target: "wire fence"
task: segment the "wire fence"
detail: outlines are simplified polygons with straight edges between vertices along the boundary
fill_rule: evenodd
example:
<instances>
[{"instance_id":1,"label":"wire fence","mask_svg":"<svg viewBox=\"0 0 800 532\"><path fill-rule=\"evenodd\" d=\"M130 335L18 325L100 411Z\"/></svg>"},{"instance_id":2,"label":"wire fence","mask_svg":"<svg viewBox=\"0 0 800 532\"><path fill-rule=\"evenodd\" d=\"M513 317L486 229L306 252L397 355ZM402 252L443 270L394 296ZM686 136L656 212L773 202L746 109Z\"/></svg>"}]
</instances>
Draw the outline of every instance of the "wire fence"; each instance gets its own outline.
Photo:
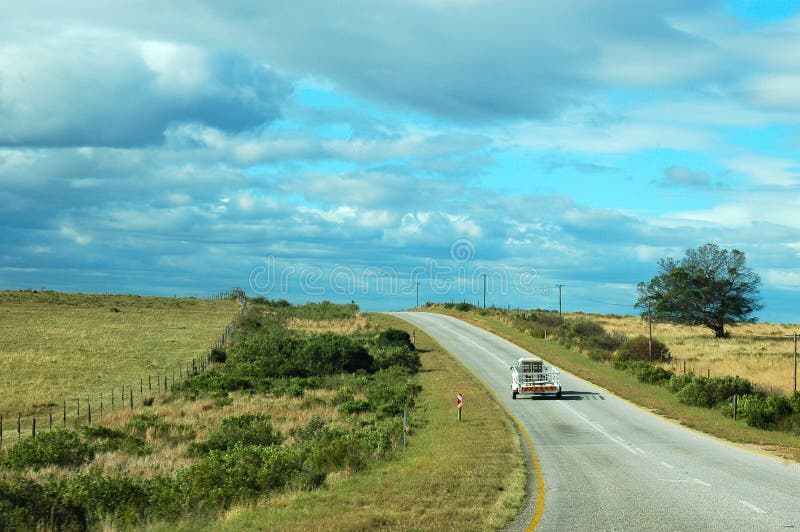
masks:
<instances>
[{"instance_id":1,"label":"wire fence","mask_svg":"<svg viewBox=\"0 0 800 532\"><path fill-rule=\"evenodd\" d=\"M115 412L139 409L153 405L156 396L171 391L175 385L193 376L206 371L211 363L213 350L222 348L234 334L240 319L247 312L247 298L245 292L238 288L213 294L210 299L220 299L237 298L241 306L236 316L205 354L170 368L140 378L138 382L113 386L87 394L48 403L47 408L34 415L24 416L20 413L15 416L0 415L0 447L16 443L27 437L35 438L38 432L63 427L93 426L103 423L104 418Z\"/></svg>"}]
</instances>

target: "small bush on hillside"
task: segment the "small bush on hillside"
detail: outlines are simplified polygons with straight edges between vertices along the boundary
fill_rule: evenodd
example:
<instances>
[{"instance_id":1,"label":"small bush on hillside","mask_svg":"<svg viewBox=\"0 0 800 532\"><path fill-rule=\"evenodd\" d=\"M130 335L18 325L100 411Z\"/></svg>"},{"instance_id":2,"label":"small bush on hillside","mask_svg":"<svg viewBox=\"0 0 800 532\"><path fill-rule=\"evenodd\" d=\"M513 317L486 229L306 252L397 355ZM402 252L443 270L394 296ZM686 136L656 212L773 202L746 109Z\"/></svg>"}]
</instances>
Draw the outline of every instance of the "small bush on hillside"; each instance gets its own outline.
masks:
<instances>
[{"instance_id":1,"label":"small bush on hillside","mask_svg":"<svg viewBox=\"0 0 800 532\"><path fill-rule=\"evenodd\" d=\"M390 345L390 346L375 349L373 353L375 369L386 369L393 366L401 367L409 374L417 373L421 367L421 360L418 352L404 345Z\"/></svg>"},{"instance_id":2,"label":"small bush on hillside","mask_svg":"<svg viewBox=\"0 0 800 532\"><path fill-rule=\"evenodd\" d=\"M795 413L793 410L791 400L784 396L770 396L766 397L756 394L751 394L738 397L738 409L739 415L745 419L748 425L758 428L765 429L774 429L783 420L790 417Z\"/></svg>"},{"instance_id":3,"label":"small bush on hillside","mask_svg":"<svg viewBox=\"0 0 800 532\"><path fill-rule=\"evenodd\" d=\"M692 373L680 375L676 374L671 377L667 384L667 388L672 392L676 394L691 383L695 378L695 377Z\"/></svg>"},{"instance_id":4,"label":"small bush on hillside","mask_svg":"<svg viewBox=\"0 0 800 532\"><path fill-rule=\"evenodd\" d=\"M35 470L48 466L79 466L90 461L93 457L94 453L90 445L83 441L76 432L64 429L52 429L54 430L39 433L36 438L27 438L15 444L2 455L2 464L12 470L23 470L31 468Z\"/></svg>"},{"instance_id":5,"label":"small bush on hillside","mask_svg":"<svg viewBox=\"0 0 800 532\"><path fill-rule=\"evenodd\" d=\"M227 360L227 355L224 349L219 348L215 348L210 351L209 356L209 361L213 363L223 363Z\"/></svg>"},{"instance_id":6,"label":"small bush on hillside","mask_svg":"<svg viewBox=\"0 0 800 532\"><path fill-rule=\"evenodd\" d=\"M82 430L85 439L90 442L91 448L97 453L121 451L134 456L144 456L152 453L152 448L145 443L142 439L128 434L122 431L102 426L91 427L85 425Z\"/></svg>"},{"instance_id":7,"label":"small bush on hillside","mask_svg":"<svg viewBox=\"0 0 800 532\"><path fill-rule=\"evenodd\" d=\"M465 312L472 310L476 308L475 306L469 303L465 302L455 304L455 309L460 311Z\"/></svg>"},{"instance_id":8,"label":"small bush on hillside","mask_svg":"<svg viewBox=\"0 0 800 532\"><path fill-rule=\"evenodd\" d=\"M352 373L360 369L371 370L373 363L372 357L364 346L344 335L335 333L324 333L308 337L302 347L301 356L309 375L333 375L344 371Z\"/></svg>"},{"instance_id":9,"label":"small bush on hillside","mask_svg":"<svg viewBox=\"0 0 800 532\"><path fill-rule=\"evenodd\" d=\"M370 410L370 405L369 401L365 400L354 400L356 399L345 402L339 408L339 412L346 414L355 414L365 412Z\"/></svg>"},{"instance_id":10,"label":"small bush on hillside","mask_svg":"<svg viewBox=\"0 0 800 532\"><path fill-rule=\"evenodd\" d=\"M215 369L194 375L172 386L172 390L182 392L186 395L197 396L201 391L206 392L227 392L239 390L246 390L254 387L250 379L234 376Z\"/></svg>"},{"instance_id":11,"label":"small bush on hillside","mask_svg":"<svg viewBox=\"0 0 800 532\"><path fill-rule=\"evenodd\" d=\"M408 332L397 329L391 328L381 332L378 336L378 345L382 347L402 346L407 348L414 351L415 347Z\"/></svg>"},{"instance_id":12,"label":"small bush on hillside","mask_svg":"<svg viewBox=\"0 0 800 532\"><path fill-rule=\"evenodd\" d=\"M673 372L645 362L636 360L618 360L614 361L614 367L636 376L639 381L651 384L661 384L668 381L674 376Z\"/></svg>"},{"instance_id":13,"label":"small bush on hillside","mask_svg":"<svg viewBox=\"0 0 800 532\"><path fill-rule=\"evenodd\" d=\"M381 417L390 417L402 414L403 410L413 408L416 396L421 390L421 386L410 381L404 370L396 366L377 372L372 380L367 384L365 392L372 409Z\"/></svg>"},{"instance_id":14,"label":"small bush on hillside","mask_svg":"<svg viewBox=\"0 0 800 532\"><path fill-rule=\"evenodd\" d=\"M677 394L678 399L683 403L689 405L711 408L720 403L725 402L735 395L747 395L752 393L752 384L745 379L738 377L694 377L691 382L680 390Z\"/></svg>"},{"instance_id":15,"label":"small bush on hillside","mask_svg":"<svg viewBox=\"0 0 800 532\"><path fill-rule=\"evenodd\" d=\"M648 337L639 335L624 341L617 351L617 358L621 360L636 360L647 361L651 360L650 355L650 343ZM669 350L663 342L653 338L652 343L652 359L669 358Z\"/></svg>"},{"instance_id":16,"label":"small bush on hillside","mask_svg":"<svg viewBox=\"0 0 800 532\"><path fill-rule=\"evenodd\" d=\"M217 429L213 431L205 441L191 443L187 452L192 456L200 456L214 450L227 450L238 444L267 446L280 444L283 438L280 434L272 425L270 417L263 414L255 414L250 413L239 416L224 418Z\"/></svg>"}]
</instances>

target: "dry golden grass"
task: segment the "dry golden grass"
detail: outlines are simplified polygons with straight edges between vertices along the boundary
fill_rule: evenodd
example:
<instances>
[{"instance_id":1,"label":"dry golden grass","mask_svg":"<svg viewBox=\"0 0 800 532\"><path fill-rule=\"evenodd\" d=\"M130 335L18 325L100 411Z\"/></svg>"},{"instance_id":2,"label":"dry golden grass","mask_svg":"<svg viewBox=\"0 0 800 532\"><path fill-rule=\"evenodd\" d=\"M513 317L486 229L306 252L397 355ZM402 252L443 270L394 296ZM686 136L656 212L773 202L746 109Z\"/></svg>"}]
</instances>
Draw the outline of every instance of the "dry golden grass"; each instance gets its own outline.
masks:
<instances>
[{"instance_id":1,"label":"dry golden grass","mask_svg":"<svg viewBox=\"0 0 800 532\"><path fill-rule=\"evenodd\" d=\"M730 328L731 338L717 339L708 328L653 323L653 336L666 344L675 359L664 367L682 372L684 363L687 371L700 375L722 376L741 376L768 391L791 394L793 386L793 340L791 336L800 329L797 325L764 323L743 324ZM632 316L594 315L579 315L598 321L610 332L618 332L631 336L648 334L647 320Z\"/></svg>"},{"instance_id":2,"label":"dry golden grass","mask_svg":"<svg viewBox=\"0 0 800 532\"><path fill-rule=\"evenodd\" d=\"M359 313L355 319L347 320L322 320L302 319L294 317L289 318L286 323L286 327L291 330L299 330L308 333L318 333L331 332L349 335L359 332L377 330L370 321L368 317Z\"/></svg>"},{"instance_id":3,"label":"dry golden grass","mask_svg":"<svg viewBox=\"0 0 800 532\"><path fill-rule=\"evenodd\" d=\"M236 315L239 306L235 301L71 294L0 292L0 374L3 378L0 394L0 415L16 415L19 411L24 416L44 412L47 405L67 400L74 404L75 398L90 395L95 403L100 393L105 393L107 402L110 389L128 385L138 385L143 378L146 391L148 375L164 374L202 356Z\"/></svg>"}]
</instances>

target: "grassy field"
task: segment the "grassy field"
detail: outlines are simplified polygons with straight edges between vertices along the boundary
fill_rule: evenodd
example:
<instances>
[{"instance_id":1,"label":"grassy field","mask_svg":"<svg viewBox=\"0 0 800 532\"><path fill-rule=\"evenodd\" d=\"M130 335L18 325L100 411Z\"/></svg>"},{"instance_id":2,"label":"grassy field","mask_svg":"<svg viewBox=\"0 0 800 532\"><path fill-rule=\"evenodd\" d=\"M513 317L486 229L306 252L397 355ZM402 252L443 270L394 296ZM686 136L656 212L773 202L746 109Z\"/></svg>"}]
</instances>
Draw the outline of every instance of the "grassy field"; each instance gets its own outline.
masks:
<instances>
[{"instance_id":1,"label":"grassy field","mask_svg":"<svg viewBox=\"0 0 800 532\"><path fill-rule=\"evenodd\" d=\"M471 374L428 336L417 330L417 347L423 350L423 369L417 377L423 389L414 412L407 451L392 460L351 476L342 476L323 489L309 492L299 491L264 500L255 505L233 508L222 521L208 525L211 530L370 530L378 528L404 530L487 530L500 528L515 515L521 503L525 485L525 468L518 436L512 422L484 388ZM391 326L411 331L405 322L384 315L371 315L369 319L382 328ZM459 390L465 394L465 409L462 423L456 421L455 399ZM172 526L156 526L157 530L173 530Z\"/></svg>"},{"instance_id":2,"label":"grassy field","mask_svg":"<svg viewBox=\"0 0 800 532\"><path fill-rule=\"evenodd\" d=\"M0 390L0 415L10 416L40 414L52 403L105 393L107 398L111 387L136 384L143 378L146 388L148 375L162 374L203 355L237 314L239 307L237 301L109 295L69 294L50 292L5 292L0 292L0 374L4 378Z\"/></svg>"},{"instance_id":3,"label":"grassy field","mask_svg":"<svg viewBox=\"0 0 800 532\"><path fill-rule=\"evenodd\" d=\"M657 323L653 327L653 336L665 343L674 357L672 361L662 366L681 373L685 362L686 371L699 375L724 376L742 376L769 392L780 392L788 396L792 393L794 368L793 357L793 334L800 331L800 326L792 324L785 325L766 323L743 324L730 328L731 338L718 339L706 328ZM634 316L584 315L600 323L610 332L619 332L629 336L648 334L646 321ZM574 318L582 315L567 314Z\"/></svg>"},{"instance_id":4,"label":"grassy field","mask_svg":"<svg viewBox=\"0 0 800 532\"><path fill-rule=\"evenodd\" d=\"M691 428L731 441L753 446L793 460L800 460L800 437L789 433L757 429L722 415L719 411L681 404L666 388L642 383L631 375L614 369L611 365L591 360L587 356L565 348L554 341L535 338L513 327L498 317L470 312L426 308L425 311L435 311L456 316L501 336L518 345L545 358L556 366L598 385L626 399Z\"/></svg>"}]
</instances>

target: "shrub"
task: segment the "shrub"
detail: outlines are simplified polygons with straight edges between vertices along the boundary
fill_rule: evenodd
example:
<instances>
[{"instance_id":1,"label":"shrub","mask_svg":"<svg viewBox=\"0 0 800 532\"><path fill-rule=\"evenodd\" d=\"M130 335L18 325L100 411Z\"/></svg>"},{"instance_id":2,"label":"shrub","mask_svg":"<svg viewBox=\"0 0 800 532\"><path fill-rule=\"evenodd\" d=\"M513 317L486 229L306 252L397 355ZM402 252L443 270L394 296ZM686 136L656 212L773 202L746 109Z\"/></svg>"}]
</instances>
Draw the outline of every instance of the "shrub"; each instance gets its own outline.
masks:
<instances>
[{"instance_id":1,"label":"shrub","mask_svg":"<svg viewBox=\"0 0 800 532\"><path fill-rule=\"evenodd\" d=\"M76 432L64 429L55 429L51 431L42 432L35 438L25 439L15 444L2 455L3 464L10 469L19 470L30 468L37 470L42 467L53 465L62 466L79 466L93 459L94 453L90 445L83 441Z\"/></svg>"},{"instance_id":2,"label":"shrub","mask_svg":"<svg viewBox=\"0 0 800 532\"><path fill-rule=\"evenodd\" d=\"M787 418L793 414L792 403L790 399L783 396L771 396L765 397L761 395L753 394L738 397L738 409L739 413L746 421L750 426L763 429L772 429L785 418Z\"/></svg>"},{"instance_id":3,"label":"shrub","mask_svg":"<svg viewBox=\"0 0 800 532\"><path fill-rule=\"evenodd\" d=\"M674 373L657 366L654 366L646 362L635 360L618 360L614 362L614 367L627 372L637 377L638 381L651 384L661 384L670 380L674 375Z\"/></svg>"},{"instance_id":4,"label":"shrub","mask_svg":"<svg viewBox=\"0 0 800 532\"><path fill-rule=\"evenodd\" d=\"M401 414L404 409L412 408L415 402L415 398L422 387L410 381L408 377L402 369L397 367L391 368L377 372L374 377L366 386L366 392L367 400L380 417L389 417Z\"/></svg>"},{"instance_id":5,"label":"shrub","mask_svg":"<svg viewBox=\"0 0 800 532\"><path fill-rule=\"evenodd\" d=\"M324 429L326 425L325 421L318 416L314 416L304 427L293 429L292 434L297 440L304 441L313 439L319 435Z\"/></svg>"},{"instance_id":6,"label":"shrub","mask_svg":"<svg viewBox=\"0 0 800 532\"><path fill-rule=\"evenodd\" d=\"M267 446L279 444L282 440L280 433L272 426L270 417L259 413L255 414L250 413L239 416L224 418L217 429L210 434L207 440L200 442L194 442L189 445L188 453L193 456L198 456L214 450L227 450L238 444L245 445L256 445Z\"/></svg>"},{"instance_id":7,"label":"shrub","mask_svg":"<svg viewBox=\"0 0 800 532\"><path fill-rule=\"evenodd\" d=\"M400 345L392 345L376 349L374 353L374 365L376 369L386 369L390 367L395 366L402 368L409 374L413 374L419 371L421 365L421 361L419 353L402 344Z\"/></svg>"},{"instance_id":8,"label":"shrub","mask_svg":"<svg viewBox=\"0 0 800 532\"><path fill-rule=\"evenodd\" d=\"M622 360L633 360L650 361L650 343L648 337L639 335L625 340L619 348L617 352L617 357ZM652 347L653 359L663 356L669 356L669 350L664 343L654 338L652 339Z\"/></svg>"},{"instance_id":9,"label":"shrub","mask_svg":"<svg viewBox=\"0 0 800 532\"><path fill-rule=\"evenodd\" d=\"M455 309L460 311L465 312L472 310L476 308L475 306L469 303L465 302L462 302L455 304Z\"/></svg>"},{"instance_id":10,"label":"shrub","mask_svg":"<svg viewBox=\"0 0 800 532\"><path fill-rule=\"evenodd\" d=\"M301 352L301 356L309 375L331 375L346 371L351 373L360 369L371 370L373 365L373 359L365 347L345 335L334 333L324 333L313 335L307 338Z\"/></svg>"},{"instance_id":11,"label":"shrub","mask_svg":"<svg viewBox=\"0 0 800 532\"><path fill-rule=\"evenodd\" d=\"M414 350L415 348L414 344L412 343L410 335L405 331L391 328L383 331L378 335L378 345L382 347L397 346L403 346L410 350Z\"/></svg>"},{"instance_id":12,"label":"shrub","mask_svg":"<svg viewBox=\"0 0 800 532\"><path fill-rule=\"evenodd\" d=\"M696 377L690 373L681 375L675 374L671 377L667 384L668 389L673 393L677 393L690 384Z\"/></svg>"},{"instance_id":13,"label":"shrub","mask_svg":"<svg viewBox=\"0 0 800 532\"><path fill-rule=\"evenodd\" d=\"M745 379L738 377L696 377L687 385L680 390L677 394L678 400L685 404L704 407L711 408L718 404L727 400L737 394L741 396L751 394L752 392L752 386L750 382Z\"/></svg>"},{"instance_id":14,"label":"shrub","mask_svg":"<svg viewBox=\"0 0 800 532\"><path fill-rule=\"evenodd\" d=\"M209 362L216 363L224 363L227 358L227 354L224 349L218 348L216 347L210 351L208 359L209 359Z\"/></svg>"},{"instance_id":15,"label":"shrub","mask_svg":"<svg viewBox=\"0 0 800 532\"><path fill-rule=\"evenodd\" d=\"M368 411L370 409L370 405L369 401L365 400L352 400L342 404L339 408L339 412L346 414L355 414Z\"/></svg>"},{"instance_id":16,"label":"shrub","mask_svg":"<svg viewBox=\"0 0 800 532\"><path fill-rule=\"evenodd\" d=\"M111 452L119 450L134 456L144 456L149 454L153 451L142 439L128 434L122 431L102 426L91 427L89 426L83 426L83 432L84 438L89 441L92 449L95 453Z\"/></svg>"},{"instance_id":17,"label":"shrub","mask_svg":"<svg viewBox=\"0 0 800 532\"><path fill-rule=\"evenodd\" d=\"M189 395L197 395L199 391L214 392L226 392L249 389L253 387L251 380L246 378L233 376L214 369L194 375L172 386L173 391L182 391Z\"/></svg>"}]
</instances>

